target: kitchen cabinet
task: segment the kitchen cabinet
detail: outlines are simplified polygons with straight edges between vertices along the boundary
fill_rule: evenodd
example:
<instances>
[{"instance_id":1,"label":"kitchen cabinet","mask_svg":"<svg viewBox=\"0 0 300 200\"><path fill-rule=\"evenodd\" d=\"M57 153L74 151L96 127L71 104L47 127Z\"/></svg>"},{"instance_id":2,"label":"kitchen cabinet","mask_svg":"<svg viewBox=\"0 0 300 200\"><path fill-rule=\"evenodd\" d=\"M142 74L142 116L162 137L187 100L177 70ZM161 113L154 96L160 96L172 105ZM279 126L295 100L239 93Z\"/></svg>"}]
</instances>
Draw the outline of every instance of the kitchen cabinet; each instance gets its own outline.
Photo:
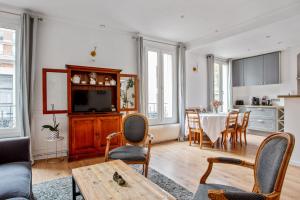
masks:
<instances>
[{"instance_id":1,"label":"kitchen cabinet","mask_svg":"<svg viewBox=\"0 0 300 200\"><path fill-rule=\"evenodd\" d=\"M232 83L233 87L238 86L243 86L244 84L244 72L243 59L239 60L233 60L232 65Z\"/></svg>"},{"instance_id":2,"label":"kitchen cabinet","mask_svg":"<svg viewBox=\"0 0 300 200\"><path fill-rule=\"evenodd\" d=\"M244 59L244 72L245 86L258 85L262 85L263 83L263 56L254 56L256 57L252 57Z\"/></svg>"},{"instance_id":3,"label":"kitchen cabinet","mask_svg":"<svg viewBox=\"0 0 300 200\"><path fill-rule=\"evenodd\" d=\"M280 80L279 79L279 70L280 72L279 65L279 61L280 63L279 56L279 52L274 52L276 53L272 53L263 55L263 76L264 76L263 80L263 84L278 84Z\"/></svg>"}]
</instances>

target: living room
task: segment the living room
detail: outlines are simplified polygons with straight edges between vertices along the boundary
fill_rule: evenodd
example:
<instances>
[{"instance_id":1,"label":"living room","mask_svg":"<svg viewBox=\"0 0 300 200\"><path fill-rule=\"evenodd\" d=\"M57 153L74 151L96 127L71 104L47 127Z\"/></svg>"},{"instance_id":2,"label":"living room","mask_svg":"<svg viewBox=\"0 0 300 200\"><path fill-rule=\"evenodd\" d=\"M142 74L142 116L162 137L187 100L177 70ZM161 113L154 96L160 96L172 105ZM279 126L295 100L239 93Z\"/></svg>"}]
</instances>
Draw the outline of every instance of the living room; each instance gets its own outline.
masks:
<instances>
[{"instance_id":1,"label":"living room","mask_svg":"<svg viewBox=\"0 0 300 200\"><path fill-rule=\"evenodd\" d=\"M0 0L0 199L205 199L297 199L300 194L297 189L300 183L297 177L300 171L298 122L300 85L300 4L298 0L274 1L269 0L191 1L122 1L44 1Z\"/></svg>"}]
</instances>

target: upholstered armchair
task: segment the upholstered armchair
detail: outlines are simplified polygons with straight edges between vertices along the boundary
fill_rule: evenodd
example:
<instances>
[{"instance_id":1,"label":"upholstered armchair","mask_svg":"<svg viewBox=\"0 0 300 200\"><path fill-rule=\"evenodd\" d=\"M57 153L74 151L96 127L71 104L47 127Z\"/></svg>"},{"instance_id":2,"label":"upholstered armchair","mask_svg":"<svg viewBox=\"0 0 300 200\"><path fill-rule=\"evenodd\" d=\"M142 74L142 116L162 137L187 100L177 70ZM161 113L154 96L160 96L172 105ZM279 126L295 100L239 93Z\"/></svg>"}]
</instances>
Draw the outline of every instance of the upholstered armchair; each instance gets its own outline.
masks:
<instances>
[{"instance_id":1,"label":"upholstered armchair","mask_svg":"<svg viewBox=\"0 0 300 200\"><path fill-rule=\"evenodd\" d=\"M283 183L287 168L294 146L295 139L293 135L288 133L274 133L266 138L259 147L254 164L237 159L229 158L208 158L209 165L207 170L201 179L197 191L194 196L193 200L206 200L210 199L215 200L279 200ZM254 177L255 183L252 192L247 192L237 188L229 186L216 184L207 184L206 181L212 169L214 163L219 163L236 165L249 168L254 170Z\"/></svg>"},{"instance_id":2,"label":"upholstered armchair","mask_svg":"<svg viewBox=\"0 0 300 200\"><path fill-rule=\"evenodd\" d=\"M121 160L128 164L143 164L143 173L147 178L148 172L148 167L150 158L151 142L153 138L152 134L148 134L148 120L144 115L137 113L127 115L123 120L122 132L114 133L110 134L107 138L107 143L105 157L105 161L114 160ZM120 137L123 146L110 150L110 141L115 137Z\"/></svg>"}]
</instances>

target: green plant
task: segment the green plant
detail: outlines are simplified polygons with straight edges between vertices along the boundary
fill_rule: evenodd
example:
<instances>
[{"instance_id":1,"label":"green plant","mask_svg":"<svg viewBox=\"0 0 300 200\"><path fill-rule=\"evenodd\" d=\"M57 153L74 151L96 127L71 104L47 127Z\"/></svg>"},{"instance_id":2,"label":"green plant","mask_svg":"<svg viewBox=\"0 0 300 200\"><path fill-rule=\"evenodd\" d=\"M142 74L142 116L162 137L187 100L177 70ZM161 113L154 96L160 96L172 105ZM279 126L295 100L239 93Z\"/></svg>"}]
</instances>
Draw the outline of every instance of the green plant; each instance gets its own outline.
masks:
<instances>
[{"instance_id":1,"label":"green plant","mask_svg":"<svg viewBox=\"0 0 300 200\"><path fill-rule=\"evenodd\" d=\"M43 125L42 128L42 132L44 129L48 129L49 131L59 133L59 123L57 123L55 114L53 114L52 121L53 121L53 125L50 125L46 124L48 125ZM52 105L52 110L54 110L54 105Z\"/></svg>"}]
</instances>

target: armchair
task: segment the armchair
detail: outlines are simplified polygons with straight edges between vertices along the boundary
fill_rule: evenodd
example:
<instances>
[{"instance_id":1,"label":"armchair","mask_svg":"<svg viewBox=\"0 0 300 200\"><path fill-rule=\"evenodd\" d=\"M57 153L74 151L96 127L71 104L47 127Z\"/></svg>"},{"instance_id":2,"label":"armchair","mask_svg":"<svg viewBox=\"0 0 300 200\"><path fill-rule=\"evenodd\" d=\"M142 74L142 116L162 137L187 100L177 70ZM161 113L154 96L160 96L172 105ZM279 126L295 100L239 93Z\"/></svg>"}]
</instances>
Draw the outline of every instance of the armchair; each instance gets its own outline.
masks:
<instances>
[{"instance_id":1,"label":"armchair","mask_svg":"<svg viewBox=\"0 0 300 200\"><path fill-rule=\"evenodd\" d=\"M143 164L143 173L147 178L148 172L148 167L150 158L151 142L153 138L152 134L148 134L148 121L146 117L142 114L134 113L135 114L130 114L126 116L123 120L122 132L114 133L107 136L107 143L105 155L105 161L114 160L118 159L123 161L128 164ZM114 149L110 151L110 141L115 137L120 137L122 146Z\"/></svg>"},{"instance_id":2,"label":"armchair","mask_svg":"<svg viewBox=\"0 0 300 200\"><path fill-rule=\"evenodd\" d=\"M17 138L13 139L4 139L0 140L0 199L26 199L33 200L32 187L32 176L29 146L30 142L29 138Z\"/></svg>"},{"instance_id":3,"label":"armchair","mask_svg":"<svg viewBox=\"0 0 300 200\"><path fill-rule=\"evenodd\" d=\"M237 159L220 157L216 158L208 158L209 165L206 171L200 180L200 184L197 191L194 196L193 200L248 200L279 200L284 179L289 161L294 147L295 139L293 135L288 133L274 133L266 138L262 143L259 148L256 155L255 163L251 163ZM255 183L252 192L247 192L234 187L216 184L207 184L206 181L212 169L214 163L219 163L236 165L249 168L254 170L254 177Z\"/></svg>"}]
</instances>

